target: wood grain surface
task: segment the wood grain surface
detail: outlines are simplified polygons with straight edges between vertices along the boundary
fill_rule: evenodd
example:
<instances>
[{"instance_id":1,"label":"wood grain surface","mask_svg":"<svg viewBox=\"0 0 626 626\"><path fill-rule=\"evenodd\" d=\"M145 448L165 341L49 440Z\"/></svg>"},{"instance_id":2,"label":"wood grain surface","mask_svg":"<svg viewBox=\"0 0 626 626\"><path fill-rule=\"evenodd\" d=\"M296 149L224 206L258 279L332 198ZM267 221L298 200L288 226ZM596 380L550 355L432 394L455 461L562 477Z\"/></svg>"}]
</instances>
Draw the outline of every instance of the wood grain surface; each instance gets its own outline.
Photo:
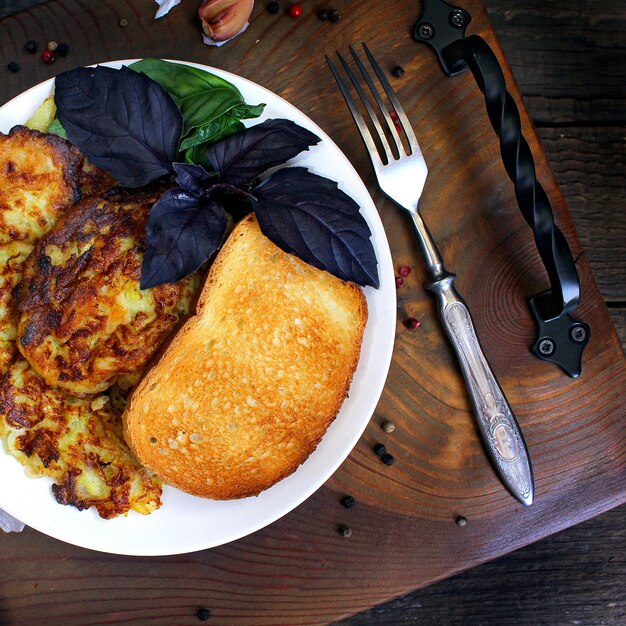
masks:
<instances>
[{"instance_id":1,"label":"wood grain surface","mask_svg":"<svg viewBox=\"0 0 626 626\"><path fill-rule=\"evenodd\" d=\"M335 476L307 502L271 527L225 547L185 556L144 559L97 554L58 542L31 530L0 538L0 623L31 623L45 615L50 624L191 624L199 607L209 607L215 624L326 624L503 554L612 508L625 500L624 357L601 296L624 334L624 219L618 217L623 205L623 84L605 72L606 59L619 45L619 4L608 2L606 21L596 20L588 2L570 2L542 23L543 3L524 3L524 9L510 10L504 0L490 2L491 16L524 93L538 133L525 113L522 120L559 222L578 260L584 294L579 315L593 326L593 338L585 355L583 378L573 382L527 353L534 330L523 300L546 286L544 277L500 162L497 144L485 118L483 100L469 76L444 80L429 52L407 37L420 5L406 0L334 2L344 15L338 26L318 22L311 2L300 20L268 15L257 2L249 30L221 50L201 45L190 9L184 3L158 24L151 21L155 5L150 2L57 0L0 21L0 57L8 61L18 56L23 70L0 83L0 102L65 68L108 59L150 55L190 59L238 72L287 98L321 125L350 157L380 207L396 262L416 268L399 295L399 322L393 363L385 392L364 437ZM346 110L323 64L322 53L365 39L388 68L400 63L407 72L395 85L417 131L432 173L424 197L425 214L472 310L486 350L525 431L535 466L538 501L524 510L505 493L485 461L457 368L438 325L433 304L420 285L425 276L403 216L382 198ZM559 544L561 534L509 557L350 619L350 624L451 623L519 624L616 623L625 613L623 593L603 612L569 612L564 600L546 620L538 613L548 585L536 586L548 555L558 560L564 546L588 547L596 536L602 545L620 541L621 508L600 517L595 536L586 523L569 531L572 540ZM72 54L49 67L21 52L26 38L67 40ZM474 17L471 32L480 32L499 52L499 44L479 3L465 2ZM589 579L580 570L578 590L602 569L615 570L615 562L592 557L577 561L592 568ZM576 20L588 39L556 42L554 32ZM399 461L390 469L378 462L370 447L383 440ZM567 69L565 81L549 80L559 66L545 62L551 50ZM411 332L400 322L409 314L423 321L419 332ZM338 504L343 493L351 493L359 504L347 511ZM378 424L387 417L398 425L392 436L383 433ZM352 538L340 538L335 529L344 522L353 526ZM593 70L583 79L575 69L591 61ZM454 523L458 514L469 519L465 528ZM455 607L457 594L465 592L466 603ZM560 193L565 192L578 233ZM130 26L119 29L119 17L127 17ZM538 138L562 187L560 191Z\"/></svg>"}]
</instances>

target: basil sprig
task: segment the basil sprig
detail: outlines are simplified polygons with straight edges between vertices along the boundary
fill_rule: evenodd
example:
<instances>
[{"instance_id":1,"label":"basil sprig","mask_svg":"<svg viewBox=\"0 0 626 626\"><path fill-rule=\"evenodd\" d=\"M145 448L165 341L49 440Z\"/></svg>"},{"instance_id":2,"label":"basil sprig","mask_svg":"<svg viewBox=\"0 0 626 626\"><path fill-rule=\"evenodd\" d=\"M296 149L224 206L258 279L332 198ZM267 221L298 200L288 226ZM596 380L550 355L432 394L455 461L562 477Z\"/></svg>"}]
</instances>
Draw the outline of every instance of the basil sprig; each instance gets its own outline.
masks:
<instances>
[{"instance_id":1,"label":"basil sprig","mask_svg":"<svg viewBox=\"0 0 626 626\"><path fill-rule=\"evenodd\" d=\"M218 77L187 66L148 59L118 70L105 67L79 68L61 74L56 78L55 98L58 118L70 141L86 154L90 161L112 174L123 186L140 187L166 175L177 184L152 206L146 229L146 245L141 276L141 289L179 280L200 267L223 243L227 225L226 211L238 213L242 202L255 211L262 231L279 247L338 277L365 286L379 287L376 257L370 240L371 234L357 203L339 189L336 183L297 166L276 170L259 183L259 177L321 141L316 135L286 119L269 120L246 129L240 120L260 113L260 106L247 105L236 88Z\"/></svg>"}]
</instances>

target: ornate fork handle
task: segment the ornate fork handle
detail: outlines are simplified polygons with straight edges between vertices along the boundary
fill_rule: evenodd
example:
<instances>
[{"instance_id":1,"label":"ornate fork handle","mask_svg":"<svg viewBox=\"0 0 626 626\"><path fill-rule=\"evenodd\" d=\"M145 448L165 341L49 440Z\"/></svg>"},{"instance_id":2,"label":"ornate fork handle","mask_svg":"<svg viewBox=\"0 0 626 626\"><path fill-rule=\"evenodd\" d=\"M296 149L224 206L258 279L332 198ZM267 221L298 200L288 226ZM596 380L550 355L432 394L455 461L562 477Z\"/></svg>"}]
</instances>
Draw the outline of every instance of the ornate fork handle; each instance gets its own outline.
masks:
<instances>
[{"instance_id":1,"label":"ornate fork handle","mask_svg":"<svg viewBox=\"0 0 626 626\"><path fill-rule=\"evenodd\" d=\"M411 213L420 245L424 253L432 280L425 286L436 295L440 319L456 353L466 384L480 433L489 456L502 482L519 501L526 505L532 504L534 493L534 484L531 464L525 442L516 419L480 346L468 307L454 286L455 276L445 269L442 258L419 213Z\"/></svg>"}]
</instances>

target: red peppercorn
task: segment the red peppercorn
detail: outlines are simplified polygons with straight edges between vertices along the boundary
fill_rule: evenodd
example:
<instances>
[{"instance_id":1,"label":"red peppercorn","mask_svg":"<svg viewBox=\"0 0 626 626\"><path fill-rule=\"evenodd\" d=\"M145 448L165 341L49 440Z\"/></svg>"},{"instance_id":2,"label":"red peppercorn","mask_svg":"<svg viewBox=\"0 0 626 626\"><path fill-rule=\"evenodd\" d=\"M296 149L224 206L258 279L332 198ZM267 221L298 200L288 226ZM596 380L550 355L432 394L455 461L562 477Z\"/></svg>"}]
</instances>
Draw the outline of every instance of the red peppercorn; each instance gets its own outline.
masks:
<instances>
[{"instance_id":1,"label":"red peppercorn","mask_svg":"<svg viewBox=\"0 0 626 626\"><path fill-rule=\"evenodd\" d=\"M288 12L291 18L298 18L302 16L302 8L300 4L292 4L289 8Z\"/></svg>"},{"instance_id":2,"label":"red peppercorn","mask_svg":"<svg viewBox=\"0 0 626 626\"><path fill-rule=\"evenodd\" d=\"M407 277L411 272L412 271L410 266L404 265L399 268L399 272L400 276L405 277Z\"/></svg>"},{"instance_id":3,"label":"red peppercorn","mask_svg":"<svg viewBox=\"0 0 626 626\"><path fill-rule=\"evenodd\" d=\"M395 110L391 110L389 113L392 120L396 121L397 119L398 121L398 115L396 111Z\"/></svg>"},{"instance_id":4,"label":"red peppercorn","mask_svg":"<svg viewBox=\"0 0 626 626\"><path fill-rule=\"evenodd\" d=\"M413 317L407 319L406 324L409 329L414 330L418 329L421 325L421 322L415 318L411 318Z\"/></svg>"},{"instance_id":5,"label":"red peppercorn","mask_svg":"<svg viewBox=\"0 0 626 626\"><path fill-rule=\"evenodd\" d=\"M396 277L395 279L396 287L399 288L403 286L404 284L404 279L401 277Z\"/></svg>"},{"instance_id":6,"label":"red peppercorn","mask_svg":"<svg viewBox=\"0 0 626 626\"><path fill-rule=\"evenodd\" d=\"M44 63L50 64L54 62L55 58L54 52L51 50L47 49L43 51L42 55L42 59Z\"/></svg>"}]
</instances>

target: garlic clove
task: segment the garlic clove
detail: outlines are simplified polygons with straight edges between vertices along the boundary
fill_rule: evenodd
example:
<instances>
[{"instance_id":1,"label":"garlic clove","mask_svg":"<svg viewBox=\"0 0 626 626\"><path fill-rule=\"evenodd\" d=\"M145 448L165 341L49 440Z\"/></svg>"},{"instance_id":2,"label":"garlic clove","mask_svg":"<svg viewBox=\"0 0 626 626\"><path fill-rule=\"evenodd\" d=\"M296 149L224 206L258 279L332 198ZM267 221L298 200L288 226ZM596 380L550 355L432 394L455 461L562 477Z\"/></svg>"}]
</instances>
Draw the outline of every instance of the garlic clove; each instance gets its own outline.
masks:
<instances>
[{"instance_id":1,"label":"garlic clove","mask_svg":"<svg viewBox=\"0 0 626 626\"><path fill-rule=\"evenodd\" d=\"M199 8L198 13L204 31L209 38L217 42L223 42L236 36L243 30L253 9L254 0L204 0Z\"/></svg>"}]
</instances>

